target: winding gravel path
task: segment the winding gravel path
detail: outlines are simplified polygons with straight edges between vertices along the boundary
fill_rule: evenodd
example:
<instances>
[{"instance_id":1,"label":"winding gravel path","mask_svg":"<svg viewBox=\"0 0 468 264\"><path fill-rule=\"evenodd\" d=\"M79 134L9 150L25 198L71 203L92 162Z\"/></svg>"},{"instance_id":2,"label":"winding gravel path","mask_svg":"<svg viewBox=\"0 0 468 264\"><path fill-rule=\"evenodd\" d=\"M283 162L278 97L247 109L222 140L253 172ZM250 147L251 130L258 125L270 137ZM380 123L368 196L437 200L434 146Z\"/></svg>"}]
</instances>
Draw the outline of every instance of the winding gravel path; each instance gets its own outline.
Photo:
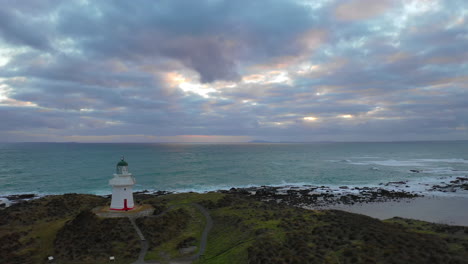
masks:
<instances>
[{"instance_id":1,"label":"winding gravel path","mask_svg":"<svg viewBox=\"0 0 468 264\"><path fill-rule=\"evenodd\" d=\"M200 247L198 253L192 256L185 258L171 260L169 263L177 264L188 263L192 263L192 261L199 259L204 253L206 249L208 234L213 226L213 221L210 214L208 210L199 204L195 203L188 204L196 207L204 216L206 220L206 224L201 236ZM146 255L149 247L148 243L140 229L136 223L134 217L128 217L132 225L140 238L141 248L139 255L138 260L131 264L149 264L147 263L156 264L160 262L145 262L144 258ZM149 217L160 217L166 214L166 213L179 205L174 205L157 215L151 216Z\"/></svg>"},{"instance_id":2,"label":"winding gravel path","mask_svg":"<svg viewBox=\"0 0 468 264\"><path fill-rule=\"evenodd\" d=\"M208 210L202 206L196 203L194 203L190 205L192 205L196 207L204 216L206 220L206 224L204 229L202 235L200 243L200 248L198 253L191 257L190 258L191 260L195 260L197 259L205 253L208 235L209 232L213 226L213 221L210 215Z\"/></svg>"},{"instance_id":3,"label":"winding gravel path","mask_svg":"<svg viewBox=\"0 0 468 264\"><path fill-rule=\"evenodd\" d=\"M148 250L148 241L145 239L143 234L139 228L135 221L135 218L131 217L129 217L129 219L131 223L138 235L140 239L141 248L138 259L134 264L138 264L145 263L144 258Z\"/></svg>"}]
</instances>

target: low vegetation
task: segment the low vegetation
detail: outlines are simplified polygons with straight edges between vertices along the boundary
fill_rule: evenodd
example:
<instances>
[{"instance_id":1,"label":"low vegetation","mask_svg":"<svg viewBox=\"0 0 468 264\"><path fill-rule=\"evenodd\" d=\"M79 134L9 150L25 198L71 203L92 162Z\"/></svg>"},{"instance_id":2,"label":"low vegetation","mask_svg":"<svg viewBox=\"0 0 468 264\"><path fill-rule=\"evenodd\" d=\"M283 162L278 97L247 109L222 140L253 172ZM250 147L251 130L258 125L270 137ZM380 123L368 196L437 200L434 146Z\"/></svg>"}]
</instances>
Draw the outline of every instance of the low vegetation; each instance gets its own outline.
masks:
<instances>
[{"instance_id":1,"label":"low vegetation","mask_svg":"<svg viewBox=\"0 0 468 264\"><path fill-rule=\"evenodd\" d=\"M109 256L113 256L120 260L127 260L127 263L131 262L138 258L140 247L139 239L128 218L111 218L101 219L89 210L80 212L73 220L68 221L57 233L54 243L54 255L57 259L64 260L69 260L81 263L87 263L104 262L109 261Z\"/></svg>"},{"instance_id":2,"label":"low vegetation","mask_svg":"<svg viewBox=\"0 0 468 264\"><path fill-rule=\"evenodd\" d=\"M213 220L213 226L208 236L206 251L195 263L386 263L468 263L468 227L433 224L421 221L397 218L382 221L361 215L337 211L312 211L269 202L261 202L240 194L212 193L203 194L189 193L158 196L137 195L136 199L141 203L154 205L155 215L136 219L137 224L150 244L146 259L166 263L175 259L187 259L195 254L200 247L202 233L206 223L205 216L192 204L197 203L208 209ZM108 255L116 256L116 263L131 263L137 259L140 248L138 237L127 218L103 219L93 214L90 209L107 204L107 199L95 196L74 194L59 196L51 196L32 201L20 203L0 211L0 253L3 263L47 263L47 256L52 255L61 263L108 263Z\"/></svg>"}]
</instances>

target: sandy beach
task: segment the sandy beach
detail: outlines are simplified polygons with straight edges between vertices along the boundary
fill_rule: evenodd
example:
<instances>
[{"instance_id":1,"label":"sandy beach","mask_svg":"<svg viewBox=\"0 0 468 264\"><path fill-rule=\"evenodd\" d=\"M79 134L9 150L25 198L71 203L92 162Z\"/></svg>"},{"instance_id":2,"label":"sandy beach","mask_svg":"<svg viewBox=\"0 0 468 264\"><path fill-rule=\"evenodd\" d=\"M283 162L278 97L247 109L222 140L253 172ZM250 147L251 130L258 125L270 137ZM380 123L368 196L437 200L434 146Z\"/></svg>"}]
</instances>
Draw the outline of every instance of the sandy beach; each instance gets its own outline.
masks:
<instances>
[{"instance_id":1,"label":"sandy beach","mask_svg":"<svg viewBox=\"0 0 468 264\"><path fill-rule=\"evenodd\" d=\"M468 197L455 197L433 196L427 196L408 199L401 199L397 201L393 201L370 203L356 203L352 205L347 205L343 204L333 205L320 209L335 209L369 216L380 219L388 219L394 217L400 217L426 221L436 223L454 225L468 226Z\"/></svg>"}]
</instances>

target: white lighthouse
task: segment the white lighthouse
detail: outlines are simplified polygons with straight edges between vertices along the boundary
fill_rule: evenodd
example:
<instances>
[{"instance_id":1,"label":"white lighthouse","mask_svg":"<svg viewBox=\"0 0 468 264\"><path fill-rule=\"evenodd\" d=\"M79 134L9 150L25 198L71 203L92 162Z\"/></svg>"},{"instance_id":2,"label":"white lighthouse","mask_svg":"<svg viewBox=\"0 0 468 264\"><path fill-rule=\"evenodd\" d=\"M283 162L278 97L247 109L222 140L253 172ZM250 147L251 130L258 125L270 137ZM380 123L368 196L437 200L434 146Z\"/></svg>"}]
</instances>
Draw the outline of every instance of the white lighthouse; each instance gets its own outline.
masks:
<instances>
[{"instance_id":1,"label":"white lighthouse","mask_svg":"<svg viewBox=\"0 0 468 264\"><path fill-rule=\"evenodd\" d=\"M132 193L133 186L136 182L134 177L128 171L128 163L123 158L119 161L116 167L116 172L111 180L110 179L108 184L112 186L112 197L110 209L115 210L125 211L130 210L134 208L133 191Z\"/></svg>"}]
</instances>

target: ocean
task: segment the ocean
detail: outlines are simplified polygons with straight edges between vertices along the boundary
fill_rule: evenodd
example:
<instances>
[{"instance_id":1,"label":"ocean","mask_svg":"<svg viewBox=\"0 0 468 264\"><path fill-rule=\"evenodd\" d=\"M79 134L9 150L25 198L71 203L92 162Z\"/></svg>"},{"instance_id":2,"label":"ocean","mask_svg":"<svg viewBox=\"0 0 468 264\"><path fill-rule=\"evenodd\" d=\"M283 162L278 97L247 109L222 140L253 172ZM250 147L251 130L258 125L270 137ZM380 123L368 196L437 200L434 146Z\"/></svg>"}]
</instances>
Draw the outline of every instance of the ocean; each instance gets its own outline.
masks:
<instances>
[{"instance_id":1,"label":"ocean","mask_svg":"<svg viewBox=\"0 0 468 264\"><path fill-rule=\"evenodd\" d=\"M414 190L424 190L427 183L447 180L468 175L468 141L449 141L441 142L344 143L258 143L220 144L102 144L80 143L10 143L0 144L0 195L28 193L44 194L86 193L102 195L112 193L108 182L113 176L117 163L123 155L129 164L129 170L135 176L137 183L134 189L138 191L146 190L155 191L159 190L179 192L193 191L200 192L237 187L259 186L263 185L282 186L324 185L329 186L378 186L379 184L398 181L408 181L407 185Z\"/></svg>"}]
</instances>

